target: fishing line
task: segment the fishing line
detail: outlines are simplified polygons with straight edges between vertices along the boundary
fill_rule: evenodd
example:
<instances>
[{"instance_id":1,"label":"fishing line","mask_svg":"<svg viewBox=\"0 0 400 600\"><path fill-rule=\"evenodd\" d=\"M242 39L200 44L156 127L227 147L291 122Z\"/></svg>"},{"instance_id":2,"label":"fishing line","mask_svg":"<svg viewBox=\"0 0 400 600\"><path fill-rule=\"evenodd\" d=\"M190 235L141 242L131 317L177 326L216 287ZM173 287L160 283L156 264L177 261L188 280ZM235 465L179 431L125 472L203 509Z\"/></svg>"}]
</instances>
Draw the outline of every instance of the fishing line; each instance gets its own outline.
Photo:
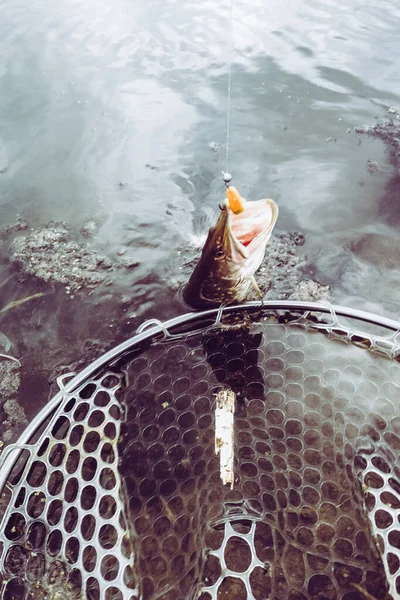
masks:
<instances>
[{"instance_id":1,"label":"fishing line","mask_svg":"<svg viewBox=\"0 0 400 600\"><path fill-rule=\"evenodd\" d=\"M227 110L226 133L226 173L223 172L224 181L227 185L231 181L232 177L229 172L229 147L230 141L231 99L231 91L232 71L233 49L233 0L230 0L230 13L229 42L228 78L227 101Z\"/></svg>"}]
</instances>

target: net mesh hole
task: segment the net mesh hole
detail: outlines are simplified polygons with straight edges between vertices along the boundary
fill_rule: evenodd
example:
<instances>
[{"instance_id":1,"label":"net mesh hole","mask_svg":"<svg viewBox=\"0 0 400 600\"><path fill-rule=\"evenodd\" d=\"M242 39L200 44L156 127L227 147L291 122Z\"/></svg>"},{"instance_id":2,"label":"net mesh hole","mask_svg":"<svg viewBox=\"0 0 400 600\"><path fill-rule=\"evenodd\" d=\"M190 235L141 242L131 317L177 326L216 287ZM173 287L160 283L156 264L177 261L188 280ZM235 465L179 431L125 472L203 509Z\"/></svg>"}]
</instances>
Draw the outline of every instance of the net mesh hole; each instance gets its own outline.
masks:
<instances>
[{"instance_id":1,"label":"net mesh hole","mask_svg":"<svg viewBox=\"0 0 400 600\"><path fill-rule=\"evenodd\" d=\"M102 390L97 392L95 397L94 400L94 404L99 407L103 407L107 406L110 402L111 399L109 394L106 391Z\"/></svg>"},{"instance_id":2,"label":"net mesh hole","mask_svg":"<svg viewBox=\"0 0 400 600\"><path fill-rule=\"evenodd\" d=\"M56 443L51 449L49 455L49 462L53 467L57 467L61 465L62 464L65 457L66 452L66 448L65 444L61 443Z\"/></svg>"},{"instance_id":3,"label":"net mesh hole","mask_svg":"<svg viewBox=\"0 0 400 600\"><path fill-rule=\"evenodd\" d=\"M93 577L89 577L86 583L86 594L87 600L100 600L100 588L99 583L97 579Z\"/></svg>"},{"instance_id":4,"label":"net mesh hole","mask_svg":"<svg viewBox=\"0 0 400 600\"><path fill-rule=\"evenodd\" d=\"M91 398L96 391L97 387L95 383L89 383L82 388L79 393L79 397L83 399L87 399Z\"/></svg>"},{"instance_id":5,"label":"net mesh hole","mask_svg":"<svg viewBox=\"0 0 400 600\"><path fill-rule=\"evenodd\" d=\"M103 423L105 419L105 415L102 411L98 410L94 410L90 415L88 421L89 428L90 427L94 427L92 428L98 427Z\"/></svg>"},{"instance_id":6,"label":"net mesh hole","mask_svg":"<svg viewBox=\"0 0 400 600\"><path fill-rule=\"evenodd\" d=\"M251 561L251 550L246 540L240 537L232 536L229 539L224 551L225 562L229 570L237 572L244 572L249 568Z\"/></svg>"},{"instance_id":7,"label":"net mesh hole","mask_svg":"<svg viewBox=\"0 0 400 600\"><path fill-rule=\"evenodd\" d=\"M388 534L388 540L391 545L395 548L400 549L400 531L396 530L391 530Z\"/></svg>"},{"instance_id":8,"label":"net mesh hole","mask_svg":"<svg viewBox=\"0 0 400 600\"><path fill-rule=\"evenodd\" d=\"M88 514L83 517L81 524L81 533L83 537L86 541L90 541L92 538L94 534L96 523L95 519L93 515Z\"/></svg>"},{"instance_id":9,"label":"net mesh hole","mask_svg":"<svg viewBox=\"0 0 400 600\"><path fill-rule=\"evenodd\" d=\"M114 375L108 375L101 380L101 385L105 388L111 389L117 387L120 381L118 377Z\"/></svg>"},{"instance_id":10,"label":"net mesh hole","mask_svg":"<svg viewBox=\"0 0 400 600\"><path fill-rule=\"evenodd\" d=\"M5 535L8 540L14 541L19 539L25 535L26 521L24 517L19 513L12 513L7 523L5 530Z\"/></svg>"},{"instance_id":11,"label":"net mesh hole","mask_svg":"<svg viewBox=\"0 0 400 600\"><path fill-rule=\"evenodd\" d=\"M58 560L54 560L50 565L48 575L48 581L50 585L58 583L65 586L67 579L66 569L64 564Z\"/></svg>"},{"instance_id":12,"label":"net mesh hole","mask_svg":"<svg viewBox=\"0 0 400 600\"><path fill-rule=\"evenodd\" d=\"M44 543L46 536L46 528L42 522L34 522L29 528L27 536L27 544L26 542L27 547L33 550L37 550L41 548Z\"/></svg>"},{"instance_id":13,"label":"net mesh hole","mask_svg":"<svg viewBox=\"0 0 400 600\"><path fill-rule=\"evenodd\" d=\"M72 428L72 429L69 436L69 444L72 446L77 446L81 441L84 433L84 429L82 425L77 425Z\"/></svg>"},{"instance_id":14,"label":"net mesh hole","mask_svg":"<svg viewBox=\"0 0 400 600\"><path fill-rule=\"evenodd\" d=\"M58 470L52 472L48 481L48 487L47 485L48 493L52 496L58 496L64 483L64 477L62 471Z\"/></svg>"},{"instance_id":15,"label":"net mesh hole","mask_svg":"<svg viewBox=\"0 0 400 600\"><path fill-rule=\"evenodd\" d=\"M79 484L77 478L73 477L72 477L70 478L69 478L65 487L65 490L64 495L65 501L70 503L75 501L77 497L79 488Z\"/></svg>"},{"instance_id":16,"label":"net mesh hole","mask_svg":"<svg viewBox=\"0 0 400 600\"><path fill-rule=\"evenodd\" d=\"M104 461L102 462L111 463L115 462L115 455L114 450L111 444L107 442L105 443L104 443L101 449L101 459Z\"/></svg>"},{"instance_id":17,"label":"net mesh hole","mask_svg":"<svg viewBox=\"0 0 400 600\"><path fill-rule=\"evenodd\" d=\"M45 480L47 473L47 468L45 464L41 461L34 461L31 466L27 475L26 479L28 484L32 487L38 487L42 486Z\"/></svg>"},{"instance_id":18,"label":"net mesh hole","mask_svg":"<svg viewBox=\"0 0 400 600\"><path fill-rule=\"evenodd\" d=\"M67 402L63 409L64 412L66 413L71 412L74 407L76 403L76 399L74 398L70 398Z\"/></svg>"},{"instance_id":19,"label":"net mesh hole","mask_svg":"<svg viewBox=\"0 0 400 600\"><path fill-rule=\"evenodd\" d=\"M74 412L73 416L73 420L76 422L84 421L85 420L90 409L90 405L86 402L80 402Z\"/></svg>"},{"instance_id":20,"label":"net mesh hole","mask_svg":"<svg viewBox=\"0 0 400 600\"><path fill-rule=\"evenodd\" d=\"M117 558L111 555L107 555L102 558L101 563L101 573L103 577L106 581L113 581L118 576L119 568L119 562Z\"/></svg>"},{"instance_id":21,"label":"net mesh hole","mask_svg":"<svg viewBox=\"0 0 400 600\"><path fill-rule=\"evenodd\" d=\"M67 587L70 591L72 596L78 600L80 596L82 588L82 575L80 569L74 568L69 574L67 580Z\"/></svg>"},{"instance_id":22,"label":"net mesh hole","mask_svg":"<svg viewBox=\"0 0 400 600\"><path fill-rule=\"evenodd\" d=\"M47 520L50 525L53 526L57 525L60 520L62 513L63 506L60 500L56 499L56 500L51 501L48 507L47 514Z\"/></svg>"},{"instance_id":23,"label":"net mesh hole","mask_svg":"<svg viewBox=\"0 0 400 600\"><path fill-rule=\"evenodd\" d=\"M84 510L91 510L96 502L97 492L95 487L91 485L87 485L81 490L80 501L81 508Z\"/></svg>"},{"instance_id":24,"label":"net mesh hole","mask_svg":"<svg viewBox=\"0 0 400 600\"><path fill-rule=\"evenodd\" d=\"M117 540L117 532L114 526L109 524L106 524L101 527L99 531L99 542L101 546L105 549L109 549L113 548L116 544Z\"/></svg>"},{"instance_id":25,"label":"net mesh hole","mask_svg":"<svg viewBox=\"0 0 400 600\"><path fill-rule=\"evenodd\" d=\"M82 561L84 569L88 572L91 572L95 569L97 561L97 554L96 550L93 545L92 547L91 545L85 547L82 554Z\"/></svg>"},{"instance_id":26,"label":"net mesh hole","mask_svg":"<svg viewBox=\"0 0 400 600\"><path fill-rule=\"evenodd\" d=\"M78 511L76 507L69 507L65 514L64 521L64 527L67 533L72 533L75 529L77 526L79 518Z\"/></svg>"},{"instance_id":27,"label":"net mesh hole","mask_svg":"<svg viewBox=\"0 0 400 600\"><path fill-rule=\"evenodd\" d=\"M398 556L390 552L388 554L388 562L389 570L391 575L395 574L398 570L400 566L400 561Z\"/></svg>"},{"instance_id":28,"label":"net mesh hole","mask_svg":"<svg viewBox=\"0 0 400 600\"><path fill-rule=\"evenodd\" d=\"M113 587L106 589L105 600L124 600L121 591L117 588Z\"/></svg>"},{"instance_id":29,"label":"net mesh hole","mask_svg":"<svg viewBox=\"0 0 400 600\"><path fill-rule=\"evenodd\" d=\"M134 574L132 568L128 565L124 570L124 582L127 587L131 589L135 589L135 581Z\"/></svg>"},{"instance_id":30,"label":"net mesh hole","mask_svg":"<svg viewBox=\"0 0 400 600\"><path fill-rule=\"evenodd\" d=\"M106 490L110 490L116 487L116 480L114 472L109 468L103 468L100 473L99 482L100 480L100 485Z\"/></svg>"},{"instance_id":31,"label":"net mesh hole","mask_svg":"<svg viewBox=\"0 0 400 600\"><path fill-rule=\"evenodd\" d=\"M107 423L104 428L104 435L109 438L113 440L116 436L116 427L114 423L110 422L111 423Z\"/></svg>"},{"instance_id":32,"label":"net mesh hole","mask_svg":"<svg viewBox=\"0 0 400 600\"><path fill-rule=\"evenodd\" d=\"M89 431L86 435L83 444L83 448L86 453L91 454L89 453L94 453L97 449L100 443L101 438L100 437L99 433L96 431Z\"/></svg>"},{"instance_id":33,"label":"net mesh hole","mask_svg":"<svg viewBox=\"0 0 400 600\"><path fill-rule=\"evenodd\" d=\"M380 529L385 529L389 527L389 526L393 524L393 518L387 511L383 510L377 510L374 515L374 518L376 526Z\"/></svg>"},{"instance_id":34,"label":"net mesh hole","mask_svg":"<svg viewBox=\"0 0 400 600\"><path fill-rule=\"evenodd\" d=\"M36 583L41 580L45 577L46 567L46 563L45 556L41 553L34 553L29 556L26 568L27 578Z\"/></svg>"},{"instance_id":35,"label":"net mesh hole","mask_svg":"<svg viewBox=\"0 0 400 600\"><path fill-rule=\"evenodd\" d=\"M106 519L111 519L115 515L117 508L116 502L112 496L106 495L101 498L99 506L99 512L100 516Z\"/></svg>"},{"instance_id":36,"label":"net mesh hole","mask_svg":"<svg viewBox=\"0 0 400 600\"><path fill-rule=\"evenodd\" d=\"M24 503L26 495L26 488L24 487L22 487L18 493L14 503L14 507L17 508L21 507Z\"/></svg>"},{"instance_id":37,"label":"net mesh hole","mask_svg":"<svg viewBox=\"0 0 400 600\"><path fill-rule=\"evenodd\" d=\"M70 420L65 416L60 416L56 421L52 429L51 433L54 438L58 440L62 440L66 438L70 425Z\"/></svg>"},{"instance_id":38,"label":"net mesh hole","mask_svg":"<svg viewBox=\"0 0 400 600\"><path fill-rule=\"evenodd\" d=\"M46 549L50 556L57 556L61 549L63 541L62 535L60 531L56 529L51 532L48 538Z\"/></svg>"},{"instance_id":39,"label":"net mesh hole","mask_svg":"<svg viewBox=\"0 0 400 600\"><path fill-rule=\"evenodd\" d=\"M235 598L235 600L246 600L247 596L246 589L244 583L239 579L232 577L225 577L219 586L217 596L217 600L227 600L227 598Z\"/></svg>"},{"instance_id":40,"label":"net mesh hole","mask_svg":"<svg viewBox=\"0 0 400 600\"><path fill-rule=\"evenodd\" d=\"M76 563L78 559L79 555L80 547L79 540L75 537L68 537L68 538L66 542L66 547L65 551L68 562L72 563Z\"/></svg>"},{"instance_id":41,"label":"net mesh hole","mask_svg":"<svg viewBox=\"0 0 400 600\"><path fill-rule=\"evenodd\" d=\"M79 465L80 461L80 452L77 450L72 450L68 455L65 467L68 474L73 474L77 469Z\"/></svg>"},{"instance_id":42,"label":"net mesh hole","mask_svg":"<svg viewBox=\"0 0 400 600\"><path fill-rule=\"evenodd\" d=\"M23 577L28 556L27 557L27 552L23 546L19 545L13 545L7 553L5 560L5 567L9 573Z\"/></svg>"},{"instance_id":43,"label":"net mesh hole","mask_svg":"<svg viewBox=\"0 0 400 600\"><path fill-rule=\"evenodd\" d=\"M16 600L24 600L26 589L23 579L16 577L9 580L6 584L4 592L4 596L11 599Z\"/></svg>"},{"instance_id":44,"label":"net mesh hole","mask_svg":"<svg viewBox=\"0 0 400 600\"><path fill-rule=\"evenodd\" d=\"M49 438L45 438L42 443L41 443L37 452L37 456L39 457L42 457L47 451L50 443L50 439Z\"/></svg>"},{"instance_id":45,"label":"net mesh hole","mask_svg":"<svg viewBox=\"0 0 400 600\"><path fill-rule=\"evenodd\" d=\"M81 470L82 479L85 481L89 481L93 479L96 473L97 469L97 460L92 457L88 457L83 461L82 465Z\"/></svg>"},{"instance_id":46,"label":"net mesh hole","mask_svg":"<svg viewBox=\"0 0 400 600\"><path fill-rule=\"evenodd\" d=\"M37 491L32 493L29 497L26 508L27 513L30 517L34 518L38 518L42 513L45 507L46 503L46 499L45 494L41 491Z\"/></svg>"}]
</instances>

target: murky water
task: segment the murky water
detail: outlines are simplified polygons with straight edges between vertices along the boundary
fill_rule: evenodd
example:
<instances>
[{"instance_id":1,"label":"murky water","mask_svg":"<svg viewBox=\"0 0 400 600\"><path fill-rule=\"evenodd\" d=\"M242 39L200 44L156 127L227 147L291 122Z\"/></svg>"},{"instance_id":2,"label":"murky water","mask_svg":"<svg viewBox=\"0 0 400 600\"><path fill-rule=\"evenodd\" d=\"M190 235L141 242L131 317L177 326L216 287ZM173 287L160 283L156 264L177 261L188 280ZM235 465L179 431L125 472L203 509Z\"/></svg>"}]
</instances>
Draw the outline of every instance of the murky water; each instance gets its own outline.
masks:
<instances>
[{"instance_id":1,"label":"murky water","mask_svg":"<svg viewBox=\"0 0 400 600\"><path fill-rule=\"evenodd\" d=\"M184 309L168 285L165 266L180 244L208 228L223 189L220 171L225 168L228 63L231 55L229 30L230 2L159 0L144 2L73 0L55 4L46 0L0 0L0 171L0 201L2 224L14 222L17 216L25 217L34 228L52 219L63 220L77 228L92 218L98 225L95 244L111 258L123 249L141 263L114 284L89 298L69 300L61 289L48 301L0 316L0 328L13 340L15 352L31 365L34 374L50 354L55 365L81 358L87 338L111 343L133 333L138 324L148 317L168 318ZM393 172L380 142L356 135L352 128L372 124L385 116L385 106L400 106L400 80L398 76L398 26L400 10L396 2L387 0L380 3L319 1L233 0L233 44L230 167L236 184L247 199L271 196L281 206L277 232L298 229L308 236L304 251L310 256L312 276L332 287L334 301L398 317L397 294L399 280L397 235L399 222L396 193L388 197L385 189ZM36 291L15 285L2 292L1 304ZM7 276L7 256L1 263L0 280ZM378 171L370 173L366 160L378 161ZM132 299L121 309L122 294ZM32 380L31 390L43 389Z\"/></svg>"}]
</instances>

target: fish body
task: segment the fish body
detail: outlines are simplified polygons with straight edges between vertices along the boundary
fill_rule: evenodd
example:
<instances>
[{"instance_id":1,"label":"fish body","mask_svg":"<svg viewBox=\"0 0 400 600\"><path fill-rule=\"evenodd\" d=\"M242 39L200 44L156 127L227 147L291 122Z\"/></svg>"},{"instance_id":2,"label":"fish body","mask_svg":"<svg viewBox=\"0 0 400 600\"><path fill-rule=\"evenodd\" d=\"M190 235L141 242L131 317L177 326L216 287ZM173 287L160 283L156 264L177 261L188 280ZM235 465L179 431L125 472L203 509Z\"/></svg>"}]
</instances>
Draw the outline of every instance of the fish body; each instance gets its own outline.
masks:
<instances>
[{"instance_id":1,"label":"fish body","mask_svg":"<svg viewBox=\"0 0 400 600\"><path fill-rule=\"evenodd\" d=\"M254 274L261 264L265 254L265 249L278 216L278 207L272 199L266 199L250 202L243 201L243 209L238 213L232 212L228 199L220 207L221 212L215 226L211 227L200 258L183 292L184 301L194 308L203 308L245 301Z\"/></svg>"}]
</instances>

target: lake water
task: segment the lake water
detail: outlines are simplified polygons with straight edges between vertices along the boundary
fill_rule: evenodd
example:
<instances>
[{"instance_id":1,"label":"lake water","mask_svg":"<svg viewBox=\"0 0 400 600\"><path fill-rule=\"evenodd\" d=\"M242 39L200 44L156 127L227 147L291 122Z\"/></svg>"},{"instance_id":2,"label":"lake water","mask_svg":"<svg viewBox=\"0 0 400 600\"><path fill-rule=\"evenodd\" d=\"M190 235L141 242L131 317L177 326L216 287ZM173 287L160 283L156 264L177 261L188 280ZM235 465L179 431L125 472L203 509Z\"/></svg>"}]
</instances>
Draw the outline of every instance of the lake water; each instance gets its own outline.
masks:
<instances>
[{"instance_id":1,"label":"lake water","mask_svg":"<svg viewBox=\"0 0 400 600\"><path fill-rule=\"evenodd\" d=\"M20 314L2 316L0 328L14 343L16 352L37 369L51 353L56 364L79 358L86 339L99 338L106 346L133 333L140 322L150 317L169 318L184 310L165 279L165 263L194 235L207 231L224 191L220 171L225 168L228 64L232 55L232 88L229 166L237 186L245 198L273 197L281 207L276 232L296 229L306 234L305 252L310 258L310 275L332 288L333 301L398 318L399 251L398 236L399 218L398 192L388 196L387 185L393 173L381 142L354 133L354 128L375 123L386 116L387 106L400 107L398 64L400 8L396 2L323 1L233 0L233 49L230 43L230 2L155 0L148 2L73 0L55 3L47 0L0 0L0 170L0 205L2 226L24 217L33 229L52 220L65 221L75 228L92 219L99 225L94 244L109 257L126 248L141 264L104 293L85 300L68 301L59 290L45 309L32 308L23 315L24 333L20 334ZM106 314L117 314L122 293L133 299L110 328ZM25 291L15 284L6 300L23 296ZM7 257L3 257L0 279L7 276ZM378 162L378 170L367 169L367 160Z\"/></svg>"}]
</instances>

